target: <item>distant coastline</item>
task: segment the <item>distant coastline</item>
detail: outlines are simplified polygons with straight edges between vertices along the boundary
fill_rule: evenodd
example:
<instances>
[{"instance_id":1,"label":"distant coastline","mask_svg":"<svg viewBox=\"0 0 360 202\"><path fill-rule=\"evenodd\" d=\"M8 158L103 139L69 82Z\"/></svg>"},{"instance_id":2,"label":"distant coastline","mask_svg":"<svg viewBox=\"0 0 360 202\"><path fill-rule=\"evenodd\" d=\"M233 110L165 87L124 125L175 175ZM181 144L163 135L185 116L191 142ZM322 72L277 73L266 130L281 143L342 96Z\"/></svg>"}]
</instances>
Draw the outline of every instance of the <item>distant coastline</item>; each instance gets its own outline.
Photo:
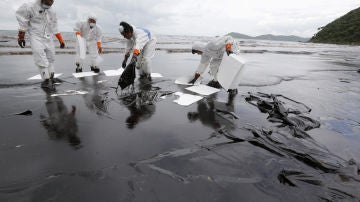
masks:
<instances>
[{"instance_id":1,"label":"distant coastline","mask_svg":"<svg viewBox=\"0 0 360 202\"><path fill-rule=\"evenodd\" d=\"M284 41L303 42L307 42L311 39L292 35L273 35L271 34L261 35L254 37L247 35L239 33L234 32L230 32L232 33L227 34L235 38L244 39L264 40L280 41Z\"/></svg>"}]
</instances>

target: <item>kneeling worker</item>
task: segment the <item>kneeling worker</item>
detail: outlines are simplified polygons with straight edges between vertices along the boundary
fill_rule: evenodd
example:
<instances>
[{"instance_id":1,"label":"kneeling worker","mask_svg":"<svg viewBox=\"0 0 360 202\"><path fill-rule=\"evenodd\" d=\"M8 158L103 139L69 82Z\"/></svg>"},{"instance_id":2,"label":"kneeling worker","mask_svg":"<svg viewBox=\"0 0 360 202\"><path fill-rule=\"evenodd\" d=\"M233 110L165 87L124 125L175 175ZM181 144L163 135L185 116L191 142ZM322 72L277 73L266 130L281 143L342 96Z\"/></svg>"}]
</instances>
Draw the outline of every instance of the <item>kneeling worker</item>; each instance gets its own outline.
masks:
<instances>
[{"instance_id":1,"label":"kneeling worker","mask_svg":"<svg viewBox=\"0 0 360 202\"><path fill-rule=\"evenodd\" d=\"M133 51L133 55L131 61L132 62L136 62L136 67L140 72L140 79L145 79L146 78L151 81L151 59L155 56L155 51L156 39L149 30L142 28L133 26L125 22L120 23L119 31L122 36L128 40L125 53L124 59L122 65L123 69L126 67L128 58L130 57L131 51Z\"/></svg>"},{"instance_id":2,"label":"kneeling worker","mask_svg":"<svg viewBox=\"0 0 360 202\"><path fill-rule=\"evenodd\" d=\"M207 68L209 65L210 73L214 79L208 83L209 86L217 88L221 88L221 86L217 79L217 75L220 65L222 61L223 55L225 52L229 55L233 53L232 49L233 39L231 36L225 36L221 37L218 37L214 39L207 43L195 42L192 47L192 53L195 54L201 55L200 63L196 72L193 79L188 83L194 83ZM233 94L237 94L237 89L229 89L228 92Z\"/></svg>"}]
</instances>

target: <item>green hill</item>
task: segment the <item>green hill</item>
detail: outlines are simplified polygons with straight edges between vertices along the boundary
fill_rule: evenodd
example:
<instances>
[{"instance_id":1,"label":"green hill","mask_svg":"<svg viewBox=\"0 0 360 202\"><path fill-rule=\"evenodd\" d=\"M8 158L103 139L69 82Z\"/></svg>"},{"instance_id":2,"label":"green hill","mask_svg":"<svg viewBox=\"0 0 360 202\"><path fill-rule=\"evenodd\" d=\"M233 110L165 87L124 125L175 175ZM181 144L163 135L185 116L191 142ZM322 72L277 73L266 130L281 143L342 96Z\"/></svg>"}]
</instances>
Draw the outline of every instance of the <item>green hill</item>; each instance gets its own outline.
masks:
<instances>
[{"instance_id":1,"label":"green hill","mask_svg":"<svg viewBox=\"0 0 360 202\"><path fill-rule=\"evenodd\" d=\"M272 34L262 35L254 37L239 33L234 32L230 32L232 33L227 34L235 38L244 39L251 39L266 40L281 41L285 41L306 42L310 39L309 38L305 38L291 35L290 36L278 35L270 35Z\"/></svg>"},{"instance_id":2,"label":"green hill","mask_svg":"<svg viewBox=\"0 0 360 202\"><path fill-rule=\"evenodd\" d=\"M252 39L253 37L243 34L234 32L230 32L232 33L227 34L235 38L244 39Z\"/></svg>"},{"instance_id":3,"label":"green hill","mask_svg":"<svg viewBox=\"0 0 360 202\"><path fill-rule=\"evenodd\" d=\"M360 7L356 9L351 11L345 15L341 17L330 23L324 27L320 28L321 30L311 38L310 42L319 43L345 44L356 45L360 45Z\"/></svg>"},{"instance_id":4,"label":"green hill","mask_svg":"<svg viewBox=\"0 0 360 202\"><path fill-rule=\"evenodd\" d=\"M268 35L264 35L256 36L255 39L267 40L280 41L286 41L301 42L305 42L309 41L309 38L300 37L292 35L276 35L266 34Z\"/></svg>"}]
</instances>

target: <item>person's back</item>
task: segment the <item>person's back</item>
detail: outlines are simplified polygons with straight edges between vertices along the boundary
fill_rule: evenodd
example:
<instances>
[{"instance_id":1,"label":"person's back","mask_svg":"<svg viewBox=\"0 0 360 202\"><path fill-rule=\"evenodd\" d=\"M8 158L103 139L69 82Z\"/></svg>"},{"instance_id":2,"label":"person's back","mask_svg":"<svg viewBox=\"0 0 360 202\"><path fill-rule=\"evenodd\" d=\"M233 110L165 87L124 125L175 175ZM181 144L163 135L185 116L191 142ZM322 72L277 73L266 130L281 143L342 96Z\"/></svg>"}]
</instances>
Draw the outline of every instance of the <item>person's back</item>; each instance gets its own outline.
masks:
<instances>
[{"instance_id":1,"label":"person's back","mask_svg":"<svg viewBox=\"0 0 360 202\"><path fill-rule=\"evenodd\" d=\"M154 37L152 33L148 30L147 29L133 26L134 30L134 32L133 39L135 43L134 44L134 49L137 49L142 50L147 43Z\"/></svg>"},{"instance_id":2,"label":"person's back","mask_svg":"<svg viewBox=\"0 0 360 202\"><path fill-rule=\"evenodd\" d=\"M222 57L226 49L225 45L228 44L233 44L233 38L230 36L225 35L227 36L217 37L215 38L206 44L205 49L203 54L205 55L209 55L212 58L218 59L222 59Z\"/></svg>"}]
</instances>

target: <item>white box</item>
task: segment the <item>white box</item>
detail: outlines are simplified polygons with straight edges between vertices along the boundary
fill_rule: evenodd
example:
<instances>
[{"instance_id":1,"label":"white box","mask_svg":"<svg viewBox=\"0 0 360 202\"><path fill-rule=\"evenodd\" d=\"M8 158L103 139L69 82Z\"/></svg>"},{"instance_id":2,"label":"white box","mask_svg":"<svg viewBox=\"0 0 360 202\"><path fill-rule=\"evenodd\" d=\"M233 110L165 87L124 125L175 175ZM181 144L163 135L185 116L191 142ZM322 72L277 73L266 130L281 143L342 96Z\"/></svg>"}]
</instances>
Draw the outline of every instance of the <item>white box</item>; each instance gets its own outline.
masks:
<instances>
[{"instance_id":1,"label":"white box","mask_svg":"<svg viewBox=\"0 0 360 202\"><path fill-rule=\"evenodd\" d=\"M79 35L77 35L77 41L79 48L79 52L80 56L79 54L80 59L84 60L86 57L86 40L82 37Z\"/></svg>"},{"instance_id":2,"label":"white box","mask_svg":"<svg viewBox=\"0 0 360 202\"><path fill-rule=\"evenodd\" d=\"M234 54L230 54L229 57L225 52L224 55L218 71L217 76L218 81L221 85L226 91L229 89L233 89L237 88L237 87L240 82L242 69L243 69L245 65L245 61L239 56Z\"/></svg>"}]
</instances>

